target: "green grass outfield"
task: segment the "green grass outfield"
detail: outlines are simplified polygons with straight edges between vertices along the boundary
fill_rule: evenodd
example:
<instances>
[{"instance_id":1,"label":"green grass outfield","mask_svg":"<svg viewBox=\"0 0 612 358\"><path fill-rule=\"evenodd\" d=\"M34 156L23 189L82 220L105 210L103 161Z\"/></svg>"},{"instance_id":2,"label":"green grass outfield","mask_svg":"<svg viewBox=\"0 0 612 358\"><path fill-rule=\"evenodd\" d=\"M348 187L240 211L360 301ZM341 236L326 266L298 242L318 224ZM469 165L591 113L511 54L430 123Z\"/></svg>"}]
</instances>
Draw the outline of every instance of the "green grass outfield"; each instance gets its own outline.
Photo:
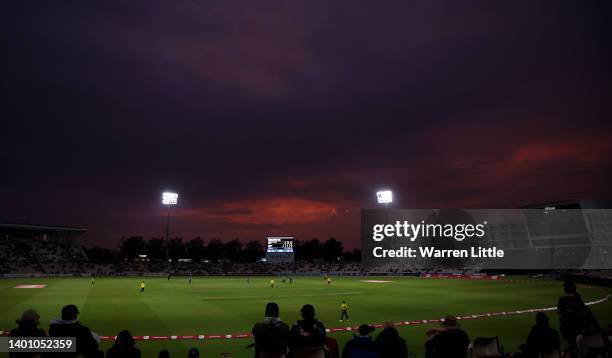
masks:
<instances>
[{"instance_id":1,"label":"green grass outfield","mask_svg":"<svg viewBox=\"0 0 612 358\"><path fill-rule=\"evenodd\" d=\"M554 306L562 292L560 282L540 279L508 278L497 281L484 281L449 279L394 278L370 278L356 277L334 278L330 287L319 277L296 277L292 285L284 284L277 277L275 289L269 287L269 277L252 278L249 283L242 277L195 278L190 286L185 277L173 277L170 282L165 278L144 278L147 286L143 295L139 291L140 277L118 278L102 278L92 287L88 278L0 279L0 330L15 328L15 321L25 309L35 308L41 316L41 327L47 330L49 320L59 316L60 308L67 304L76 304L81 312L80 321L101 335L116 335L121 329L127 329L134 335L181 335L249 332L253 324L262 319L265 303L275 300L280 306L282 319L290 325L298 318L300 306L307 303L314 304L319 319L329 328L348 325L338 322L339 304L345 299L349 305L350 325L365 323L381 323L388 320L399 321L440 318L447 314L460 315ZM174 357L184 357L189 347L198 346L205 357L216 357L221 352L231 352L234 357L252 357L252 351L244 348L252 339L243 339L160 341L140 341L136 344L143 352L143 357L156 357L159 350L168 349ZM531 313L517 316L487 318L460 322L471 337L499 335L506 350L514 350L526 337L535 315ZM422 356L425 331L438 324L424 324L399 328L412 353ZM612 300L590 307L602 324L612 323ZM612 292L610 288L579 286L579 290L587 302L601 298ZM348 331L329 334L338 340L341 347L352 336ZM48 286L42 289L14 289L16 284L43 284ZM557 314L550 312L551 324L558 328ZM391 280L389 283L366 283L367 279ZM108 349L112 342L103 342L103 349Z\"/></svg>"}]
</instances>

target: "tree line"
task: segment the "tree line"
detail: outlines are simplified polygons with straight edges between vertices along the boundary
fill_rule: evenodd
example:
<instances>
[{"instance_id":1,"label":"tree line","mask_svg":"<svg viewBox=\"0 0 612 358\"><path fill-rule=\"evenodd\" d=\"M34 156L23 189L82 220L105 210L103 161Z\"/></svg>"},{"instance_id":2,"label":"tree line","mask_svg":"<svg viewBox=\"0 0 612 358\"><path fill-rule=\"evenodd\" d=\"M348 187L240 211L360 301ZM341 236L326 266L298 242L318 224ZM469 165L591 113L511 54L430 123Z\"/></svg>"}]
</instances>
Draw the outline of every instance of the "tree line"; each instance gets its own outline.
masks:
<instances>
[{"instance_id":1,"label":"tree line","mask_svg":"<svg viewBox=\"0 0 612 358\"><path fill-rule=\"evenodd\" d=\"M236 239L224 242L219 239L204 240L198 237L187 241L177 238L170 239L166 245L166 239L158 238L145 239L139 235L126 238L122 238L118 249L114 250L97 247L85 249L90 261L99 263L119 260L133 260L145 254L149 260L164 260L167 256L174 261L180 259L191 259L197 262L207 260L213 262L223 261L242 262L255 262L265 256L266 249L264 240L251 240L246 242ZM361 254L360 250L345 251L342 242L332 237L324 241L314 238L309 240L294 240L294 249L296 260L311 261L320 260L329 262L340 261L346 261L355 262L360 260Z\"/></svg>"}]
</instances>

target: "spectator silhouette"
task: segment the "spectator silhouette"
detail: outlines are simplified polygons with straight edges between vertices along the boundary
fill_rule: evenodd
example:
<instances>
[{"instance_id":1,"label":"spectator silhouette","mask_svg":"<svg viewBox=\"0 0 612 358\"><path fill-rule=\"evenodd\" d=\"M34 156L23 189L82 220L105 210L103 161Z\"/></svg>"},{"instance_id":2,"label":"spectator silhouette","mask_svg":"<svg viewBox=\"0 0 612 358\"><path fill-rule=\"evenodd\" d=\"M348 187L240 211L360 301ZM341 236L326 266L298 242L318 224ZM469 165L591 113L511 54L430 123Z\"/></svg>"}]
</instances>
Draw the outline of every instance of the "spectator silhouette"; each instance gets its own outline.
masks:
<instances>
[{"instance_id":1,"label":"spectator silhouette","mask_svg":"<svg viewBox=\"0 0 612 358\"><path fill-rule=\"evenodd\" d=\"M47 335L43 329L38 328L39 322L40 317L36 311L30 309L23 312L23 313L20 319L16 320L18 327L10 331L9 336L12 337L46 337ZM10 353L9 356L12 357L37 357L41 355L37 353Z\"/></svg>"},{"instance_id":2,"label":"spectator silhouette","mask_svg":"<svg viewBox=\"0 0 612 358\"><path fill-rule=\"evenodd\" d=\"M610 349L610 343L608 335L598 327L590 326L583 331L577 338L577 352L579 357L590 358L598 358L609 357L608 353Z\"/></svg>"},{"instance_id":3,"label":"spectator silhouette","mask_svg":"<svg viewBox=\"0 0 612 358\"><path fill-rule=\"evenodd\" d=\"M376 341L379 345L381 358L408 358L408 353L407 346L405 341L399 334L399 333L392 322L386 322L382 332L380 332L376 338Z\"/></svg>"},{"instance_id":4,"label":"spectator silhouette","mask_svg":"<svg viewBox=\"0 0 612 358\"><path fill-rule=\"evenodd\" d=\"M326 358L340 358L339 349L337 340L331 337L327 336L326 335L324 346L326 350Z\"/></svg>"},{"instance_id":5,"label":"spectator silhouette","mask_svg":"<svg viewBox=\"0 0 612 358\"><path fill-rule=\"evenodd\" d=\"M290 353L294 356L299 350L308 350L313 351L320 347L322 351L325 342L326 334L324 325L315 318L315 310L313 306L308 303L301 308L302 320L298 320L292 327L290 333Z\"/></svg>"},{"instance_id":6,"label":"spectator silhouette","mask_svg":"<svg viewBox=\"0 0 612 358\"><path fill-rule=\"evenodd\" d=\"M258 357L270 357L268 356L282 357L286 356L289 342L289 327L279 317L279 307L275 302L271 302L266 305L264 317L264 321L254 325L252 331L255 341L255 356Z\"/></svg>"},{"instance_id":7,"label":"spectator silhouette","mask_svg":"<svg viewBox=\"0 0 612 358\"><path fill-rule=\"evenodd\" d=\"M371 334L375 331L375 328L367 324L363 324L358 328L359 335L355 335L351 340L347 342L342 352L342 358L376 358L380 356L379 344L373 341Z\"/></svg>"},{"instance_id":8,"label":"spectator silhouette","mask_svg":"<svg viewBox=\"0 0 612 358\"><path fill-rule=\"evenodd\" d=\"M605 333L607 337L612 337L612 323L608 323L610 324L607 324ZM611 343L608 347L608 354L611 358L612 356L612 345Z\"/></svg>"},{"instance_id":9,"label":"spectator silhouette","mask_svg":"<svg viewBox=\"0 0 612 358\"><path fill-rule=\"evenodd\" d=\"M56 319L51 320L49 328L49 336L54 337L76 337L76 355L81 354L86 357L97 357L99 340L88 327L81 325L77 318L79 313L78 308L74 305L68 305L62 308L60 320Z\"/></svg>"},{"instance_id":10,"label":"spectator silhouette","mask_svg":"<svg viewBox=\"0 0 612 358\"><path fill-rule=\"evenodd\" d=\"M580 295L576 290L575 282L569 281L565 281L563 287L565 295L560 298L558 302L557 309L560 321L560 330L564 339L566 339L570 347L574 348L576 344L576 337L585 329L589 327L598 327L597 323L587 306L584 303Z\"/></svg>"},{"instance_id":11,"label":"spectator silhouette","mask_svg":"<svg viewBox=\"0 0 612 358\"><path fill-rule=\"evenodd\" d=\"M141 354L140 350L135 347L135 341L131 334L126 330L120 332L116 338L114 345L109 349L107 350L106 357L109 358L140 358Z\"/></svg>"},{"instance_id":12,"label":"spectator silhouette","mask_svg":"<svg viewBox=\"0 0 612 358\"><path fill-rule=\"evenodd\" d=\"M48 336L43 329L38 328L40 316L38 314L35 310L30 309L25 311L24 311L20 319L16 320L17 325L18 323L18 328L11 330L9 335L12 337L43 337Z\"/></svg>"},{"instance_id":13,"label":"spectator silhouette","mask_svg":"<svg viewBox=\"0 0 612 358\"><path fill-rule=\"evenodd\" d=\"M169 351L167 350L163 350L159 352L158 357L159 358L169 358L170 356Z\"/></svg>"},{"instance_id":14,"label":"spectator silhouette","mask_svg":"<svg viewBox=\"0 0 612 358\"><path fill-rule=\"evenodd\" d=\"M431 330L427 332L429 338L425 344L426 352L426 357L431 358L437 358L441 357L446 358L465 358L470 341L467 333L461 329L456 317L448 314L444 319L440 329Z\"/></svg>"},{"instance_id":15,"label":"spectator silhouette","mask_svg":"<svg viewBox=\"0 0 612 358\"><path fill-rule=\"evenodd\" d=\"M543 312L538 312L536 315L536 324L532 327L525 344L519 347L523 353L525 357L532 358L536 358L543 354L552 353L555 351L560 351L560 340L558 332L549 326L549 317Z\"/></svg>"},{"instance_id":16,"label":"spectator silhouette","mask_svg":"<svg viewBox=\"0 0 612 358\"><path fill-rule=\"evenodd\" d=\"M188 353L188 357L191 358L198 358L200 357L200 353L198 348L194 347L193 347L189 349Z\"/></svg>"}]
</instances>

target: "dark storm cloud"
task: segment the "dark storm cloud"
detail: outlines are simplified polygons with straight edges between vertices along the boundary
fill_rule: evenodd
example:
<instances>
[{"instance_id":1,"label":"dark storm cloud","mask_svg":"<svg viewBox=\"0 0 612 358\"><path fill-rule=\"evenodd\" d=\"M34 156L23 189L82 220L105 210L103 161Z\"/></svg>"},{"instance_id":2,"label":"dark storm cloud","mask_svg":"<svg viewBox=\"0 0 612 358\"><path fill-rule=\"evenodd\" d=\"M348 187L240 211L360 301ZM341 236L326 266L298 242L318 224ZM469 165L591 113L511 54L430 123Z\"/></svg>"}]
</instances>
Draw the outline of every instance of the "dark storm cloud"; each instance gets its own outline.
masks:
<instances>
[{"instance_id":1,"label":"dark storm cloud","mask_svg":"<svg viewBox=\"0 0 612 358\"><path fill-rule=\"evenodd\" d=\"M2 160L7 171L2 176L0 219L90 226L90 241L101 242L130 234L153 235L161 231L159 192L171 188L182 194L177 229L181 235L249 236L255 238L270 230L355 239L357 208L371 205L372 192L382 186L394 187L402 206L515 206L530 202L583 196L610 197L610 112L610 4L448 2L366 4L301 2L127 2L99 3L22 3L3 9L5 54L3 58ZM568 178L578 185L567 186Z\"/></svg>"}]
</instances>

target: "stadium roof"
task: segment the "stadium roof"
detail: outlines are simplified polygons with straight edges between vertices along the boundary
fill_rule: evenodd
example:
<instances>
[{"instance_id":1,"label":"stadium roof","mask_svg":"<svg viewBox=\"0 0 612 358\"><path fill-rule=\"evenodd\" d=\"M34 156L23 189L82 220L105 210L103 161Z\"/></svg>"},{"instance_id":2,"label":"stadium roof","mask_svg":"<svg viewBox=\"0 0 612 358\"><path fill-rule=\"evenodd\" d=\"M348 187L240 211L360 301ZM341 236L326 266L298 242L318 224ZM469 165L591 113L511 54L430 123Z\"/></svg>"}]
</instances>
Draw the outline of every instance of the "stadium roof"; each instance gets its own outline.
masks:
<instances>
[{"instance_id":1,"label":"stadium roof","mask_svg":"<svg viewBox=\"0 0 612 358\"><path fill-rule=\"evenodd\" d=\"M526 205L519 207L522 209L541 209L547 207L569 208L594 209L603 209L612 208L612 201L608 200L579 199L570 199L566 200L554 201L546 203L541 203Z\"/></svg>"},{"instance_id":2,"label":"stadium roof","mask_svg":"<svg viewBox=\"0 0 612 358\"><path fill-rule=\"evenodd\" d=\"M11 223L0 223L0 229L28 230L37 231L52 231L63 232L84 233L88 231L87 229L83 228L74 227L66 226L38 225L29 224Z\"/></svg>"}]
</instances>

